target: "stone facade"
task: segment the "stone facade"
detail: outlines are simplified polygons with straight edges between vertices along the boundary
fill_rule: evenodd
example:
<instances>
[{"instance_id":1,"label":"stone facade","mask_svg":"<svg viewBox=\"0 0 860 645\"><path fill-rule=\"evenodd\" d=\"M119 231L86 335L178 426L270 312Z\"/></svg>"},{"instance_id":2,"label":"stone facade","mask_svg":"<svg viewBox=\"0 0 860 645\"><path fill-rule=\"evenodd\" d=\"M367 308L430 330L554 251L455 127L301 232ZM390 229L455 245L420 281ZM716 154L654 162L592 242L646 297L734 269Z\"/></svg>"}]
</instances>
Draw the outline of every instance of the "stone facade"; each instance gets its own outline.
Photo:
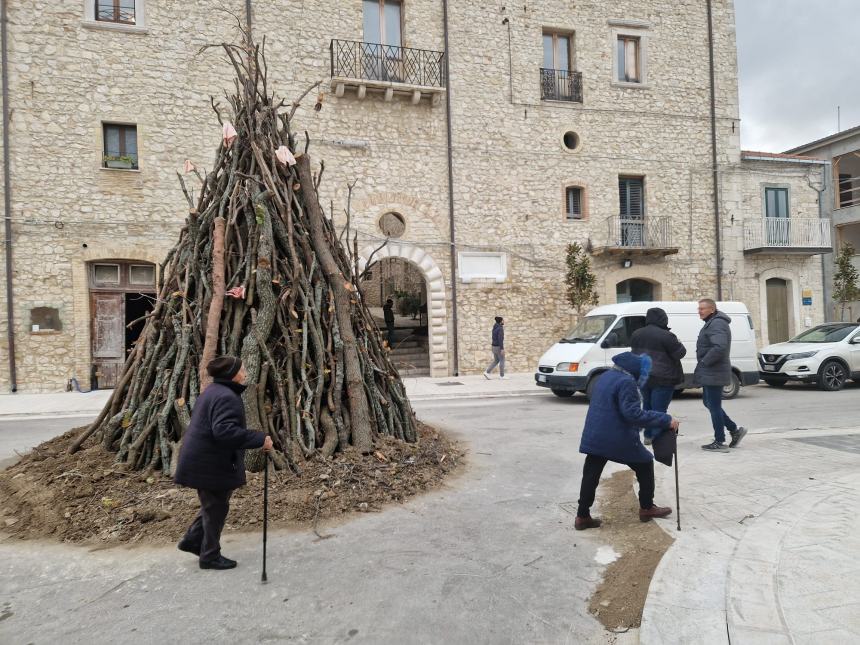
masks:
<instances>
[{"instance_id":1,"label":"stone facade","mask_svg":"<svg viewBox=\"0 0 860 645\"><path fill-rule=\"evenodd\" d=\"M355 181L351 220L365 261L383 237L377 222L387 212L397 212L405 221L405 232L382 256L404 258L423 270L428 294L433 375L476 372L486 365L493 316L504 315L509 370L532 370L539 355L573 323L573 315L563 296L564 248L573 240L595 250L610 242L609 226L619 215L619 176L643 177L647 218L667 218L674 254L633 254L631 268L621 268L622 256L610 253L593 255L602 303L614 302L619 281L646 279L661 299L692 299L716 294L707 29L705 3L691 0L545 1L516 4L449 0L450 79L446 90L412 91L405 84L389 83L392 92L332 87L331 39L363 41L362 0L271 1L254 3L255 38L265 35L270 84L290 101L319 79L326 94L322 111L312 111L313 99L297 110L297 127L311 133L313 158L327 162L320 200L342 227L348 184ZM201 0L173 3L137 0L141 25L116 27L91 21L90 0L34 1L9 7L10 133L16 352L19 390L60 390L73 375L85 384L93 361L87 262L110 259L159 261L177 237L186 206L176 176L185 159L207 168L221 133L208 100L230 86L231 70L218 50L199 51L204 45L237 39L234 19ZM739 221L762 216L755 185L773 168L749 168L740 156L734 16L731 0L714 0L717 141L720 173L725 297L743 298L761 327L760 283L752 275L786 275L801 288L822 289L816 256L749 257L738 244ZM582 74L582 102L541 100L542 35L550 31L567 35L572 41L571 68ZM433 0L402 1L402 46L441 52L444 48L443 3ZM102 122L137 124L140 170L102 169ZM617 83L616 38L624 34L639 38L642 84ZM33 307L57 307L64 326L56 333L31 333L28 318ZM451 104L455 247L449 237L446 98ZM584 219L568 220L563 208L566 186L582 187ZM494 277L464 275L466 257L502 263ZM816 194L799 175L791 180L797 204L810 213ZM5 298L0 305L0 350L6 353ZM798 314L797 325L821 318L815 306ZM243 16L244 1L228 0L221 5ZM575 132L579 143L571 150L563 144L565 132ZM10 385L6 360L0 366L0 385ZM452 282L452 261L458 258L461 273Z\"/></svg>"}]
</instances>

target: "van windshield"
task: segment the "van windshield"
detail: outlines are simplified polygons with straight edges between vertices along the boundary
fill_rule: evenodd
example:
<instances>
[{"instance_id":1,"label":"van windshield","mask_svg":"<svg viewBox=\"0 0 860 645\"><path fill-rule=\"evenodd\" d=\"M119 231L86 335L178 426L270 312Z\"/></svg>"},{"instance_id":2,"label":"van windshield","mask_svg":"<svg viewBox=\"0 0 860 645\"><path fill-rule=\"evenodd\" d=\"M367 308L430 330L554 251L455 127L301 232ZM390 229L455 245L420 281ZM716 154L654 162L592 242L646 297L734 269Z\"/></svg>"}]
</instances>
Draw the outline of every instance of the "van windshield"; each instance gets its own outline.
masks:
<instances>
[{"instance_id":1,"label":"van windshield","mask_svg":"<svg viewBox=\"0 0 860 645\"><path fill-rule=\"evenodd\" d=\"M560 342L565 343L576 343L580 342L593 343L597 341L612 325L616 318L614 315L600 315L596 316L588 316L582 319Z\"/></svg>"}]
</instances>

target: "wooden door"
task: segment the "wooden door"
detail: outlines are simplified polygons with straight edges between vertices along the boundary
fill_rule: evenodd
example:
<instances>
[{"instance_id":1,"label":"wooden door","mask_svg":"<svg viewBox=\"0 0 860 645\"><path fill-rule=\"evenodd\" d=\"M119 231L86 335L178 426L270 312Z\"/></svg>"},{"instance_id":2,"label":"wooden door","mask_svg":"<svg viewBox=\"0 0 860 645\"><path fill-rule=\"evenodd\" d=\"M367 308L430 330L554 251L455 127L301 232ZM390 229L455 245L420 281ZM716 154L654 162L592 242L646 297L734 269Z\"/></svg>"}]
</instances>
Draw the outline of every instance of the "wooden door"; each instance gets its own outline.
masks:
<instances>
[{"instance_id":1,"label":"wooden door","mask_svg":"<svg viewBox=\"0 0 860 645\"><path fill-rule=\"evenodd\" d=\"M113 387L124 362L125 357L124 302L124 293L106 293L92 292L92 349L93 361L96 366L99 388Z\"/></svg>"},{"instance_id":2,"label":"wooden door","mask_svg":"<svg viewBox=\"0 0 860 645\"><path fill-rule=\"evenodd\" d=\"M788 284L784 279L772 278L766 281L766 290L768 321L768 342L772 344L789 340Z\"/></svg>"}]
</instances>

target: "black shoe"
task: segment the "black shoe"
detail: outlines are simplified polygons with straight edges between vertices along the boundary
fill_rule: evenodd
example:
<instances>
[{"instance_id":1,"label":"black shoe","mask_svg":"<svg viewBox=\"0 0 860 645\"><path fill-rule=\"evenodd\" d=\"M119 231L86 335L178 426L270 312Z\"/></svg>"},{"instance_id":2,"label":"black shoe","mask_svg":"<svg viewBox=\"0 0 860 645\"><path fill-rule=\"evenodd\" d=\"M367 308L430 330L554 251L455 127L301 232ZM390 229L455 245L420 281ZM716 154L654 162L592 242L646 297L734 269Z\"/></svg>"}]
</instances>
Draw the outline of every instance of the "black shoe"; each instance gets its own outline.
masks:
<instances>
[{"instance_id":1,"label":"black shoe","mask_svg":"<svg viewBox=\"0 0 860 645\"><path fill-rule=\"evenodd\" d=\"M237 566L237 562L220 555L216 559L209 561L205 561L201 560L199 563L199 568L204 569L225 570L234 568Z\"/></svg>"},{"instance_id":2,"label":"black shoe","mask_svg":"<svg viewBox=\"0 0 860 645\"><path fill-rule=\"evenodd\" d=\"M730 432L732 439L729 445L730 448L736 448L741 442L746 435L748 431L745 427L738 427L737 431Z\"/></svg>"},{"instance_id":3,"label":"black shoe","mask_svg":"<svg viewBox=\"0 0 860 645\"><path fill-rule=\"evenodd\" d=\"M729 448L724 443L720 443L715 440L711 444L702 445L701 448L706 451L715 452L728 452Z\"/></svg>"},{"instance_id":4,"label":"black shoe","mask_svg":"<svg viewBox=\"0 0 860 645\"><path fill-rule=\"evenodd\" d=\"M178 543L177 548L181 551L193 554L199 557L200 553L200 545L189 542L184 539Z\"/></svg>"}]
</instances>

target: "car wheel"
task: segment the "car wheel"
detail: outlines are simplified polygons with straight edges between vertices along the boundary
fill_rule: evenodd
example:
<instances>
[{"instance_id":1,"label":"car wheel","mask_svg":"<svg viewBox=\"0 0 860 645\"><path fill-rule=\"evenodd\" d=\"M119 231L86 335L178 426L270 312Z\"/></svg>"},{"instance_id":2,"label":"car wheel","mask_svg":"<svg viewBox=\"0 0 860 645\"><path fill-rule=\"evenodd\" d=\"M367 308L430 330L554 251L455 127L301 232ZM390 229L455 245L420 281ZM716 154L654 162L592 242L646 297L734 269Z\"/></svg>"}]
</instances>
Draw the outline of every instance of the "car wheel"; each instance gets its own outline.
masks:
<instances>
[{"instance_id":1,"label":"car wheel","mask_svg":"<svg viewBox=\"0 0 860 645\"><path fill-rule=\"evenodd\" d=\"M775 387L784 387L787 382L786 380L764 379L764 381L768 386Z\"/></svg>"},{"instance_id":2,"label":"car wheel","mask_svg":"<svg viewBox=\"0 0 860 645\"><path fill-rule=\"evenodd\" d=\"M574 391L555 389L551 389L552 393L556 396L560 398L568 398L574 395Z\"/></svg>"},{"instance_id":3,"label":"car wheel","mask_svg":"<svg viewBox=\"0 0 860 645\"><path fill-rule=\"evenodd\" d=\"M847 371L843 364L835 360L831 360L824 363L819 370L818 375L818 387L825 391L838 391L842 389L848 376Z\"/></svg>"},{"instance_id":4,"label":"car wheel","mask_svg":"<svg viewBox=\"0 0 860 645\"><path fill-rule=\"evenodd\" d=\"M722 399L726 400L735 398L738 394L740 389L740 381L736 374L733 372L731 377L731 381L729 385L723 386L722 391Z\"/></svg>"}]
</instances>

